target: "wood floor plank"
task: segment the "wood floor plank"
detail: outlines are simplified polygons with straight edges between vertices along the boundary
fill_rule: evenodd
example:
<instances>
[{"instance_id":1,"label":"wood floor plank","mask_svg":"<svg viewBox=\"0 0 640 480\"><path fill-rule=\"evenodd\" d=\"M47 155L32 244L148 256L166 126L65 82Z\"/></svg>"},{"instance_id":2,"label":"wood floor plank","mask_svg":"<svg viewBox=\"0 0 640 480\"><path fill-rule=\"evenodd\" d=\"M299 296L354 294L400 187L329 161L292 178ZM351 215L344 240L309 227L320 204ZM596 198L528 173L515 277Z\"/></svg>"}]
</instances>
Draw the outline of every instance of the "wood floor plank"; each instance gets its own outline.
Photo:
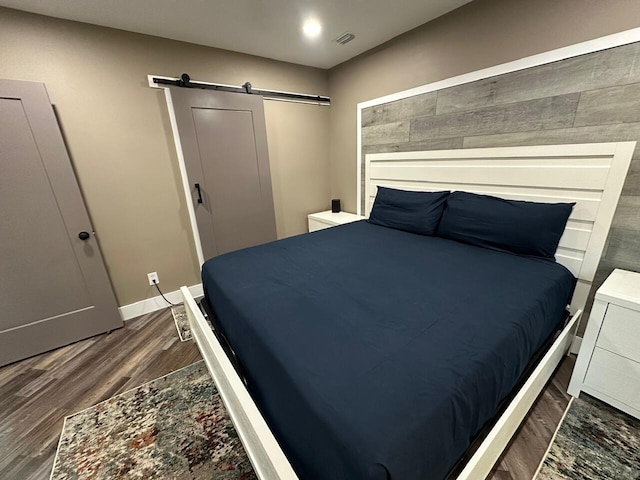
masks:
<instances>
[{"instance_id":1,"label":"wood floor plank","mask_svg":"<svg viewBox=\"0 0 640 480\"><path fill-rule=\"evenodd\" d=\"M497 470L493 472L493 474L492 478L495 480L518 480L513 478L510 472L503 470Z\"/></svg>"}]
</instances>

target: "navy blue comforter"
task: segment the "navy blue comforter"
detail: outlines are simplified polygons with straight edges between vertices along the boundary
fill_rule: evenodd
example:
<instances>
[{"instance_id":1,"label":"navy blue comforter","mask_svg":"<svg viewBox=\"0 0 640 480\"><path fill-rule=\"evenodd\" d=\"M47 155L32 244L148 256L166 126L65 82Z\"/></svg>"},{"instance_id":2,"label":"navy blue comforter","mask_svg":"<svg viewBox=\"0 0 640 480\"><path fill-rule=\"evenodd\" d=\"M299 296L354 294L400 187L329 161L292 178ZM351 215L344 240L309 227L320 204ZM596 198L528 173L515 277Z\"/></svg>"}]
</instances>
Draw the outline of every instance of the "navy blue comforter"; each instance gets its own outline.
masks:
<instances>
[{"instance_id":1,"label":"navy blue comforter","mask_svg":"<svg viewBox=\"0 0 640 480\"><path fill-rule=\"evenodd\" d=\"M356 479L440 479L445 476L515 384L532 355L539 349L562 317L576 281L564 267L551 261L529 258L373 225L362 221L219 256L203 264L204 289L220 325L248 376L250 392L300 478L307 480Z\"/></svg>"}]
</instances>

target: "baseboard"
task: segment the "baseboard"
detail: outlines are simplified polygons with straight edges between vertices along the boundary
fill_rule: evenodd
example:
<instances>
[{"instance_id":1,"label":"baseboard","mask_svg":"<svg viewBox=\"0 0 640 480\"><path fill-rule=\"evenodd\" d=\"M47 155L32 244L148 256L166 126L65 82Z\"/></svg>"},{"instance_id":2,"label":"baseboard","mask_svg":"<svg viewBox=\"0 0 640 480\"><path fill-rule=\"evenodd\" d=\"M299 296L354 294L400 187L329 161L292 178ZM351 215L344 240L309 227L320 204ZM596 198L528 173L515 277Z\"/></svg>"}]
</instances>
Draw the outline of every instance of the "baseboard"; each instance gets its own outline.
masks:
<instances>
[{"instance_id":1,"label":"baseboard","mask_svg":"<svg viewBox=\"0 0 640 480\"><path fill-rule=\"evenodd\" d=\"M570 352L570 353L574 354L578 354L579 352L582 341L582 337L576 336L575 336L571 345Z\"/></svg>"},{"instance_id":2,"label":"baseboard","mask_svg":"<svg viewBox=\"0 0 640 480\"><path fill-rule=\"evenodd\" d=\"M159 310L166 308L170 305L159 295L154 297L150 298L120 307L119 308L120 315L124 321ZM165 297L172 303L182 303L183 299L180 290L176 290L171 292L165 293ZM197 284L189 287L189 290L195 298L203 296L203 289L202 284Z\"/></svg>"}]
</instances>

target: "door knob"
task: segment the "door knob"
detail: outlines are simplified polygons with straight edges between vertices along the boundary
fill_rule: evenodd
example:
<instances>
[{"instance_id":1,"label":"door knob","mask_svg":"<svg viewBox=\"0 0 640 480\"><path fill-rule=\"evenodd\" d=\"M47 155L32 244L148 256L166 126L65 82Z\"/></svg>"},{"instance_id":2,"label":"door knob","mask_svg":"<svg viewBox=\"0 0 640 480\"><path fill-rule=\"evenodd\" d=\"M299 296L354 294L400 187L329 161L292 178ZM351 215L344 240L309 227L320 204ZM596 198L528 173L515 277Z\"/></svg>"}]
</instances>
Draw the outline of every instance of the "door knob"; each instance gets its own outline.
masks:
<instances>
[{"instance_id":1,"label":"door knob","mask_svg":"<svg viewBox=\"0 0 640 480\"><path fill-rule=\"evenodd\" d=\"M79 239L83 240L87 240L90 238L90 234L88 232L84 231L83 231L78 234Z\"/></svg>"}]
</instances>

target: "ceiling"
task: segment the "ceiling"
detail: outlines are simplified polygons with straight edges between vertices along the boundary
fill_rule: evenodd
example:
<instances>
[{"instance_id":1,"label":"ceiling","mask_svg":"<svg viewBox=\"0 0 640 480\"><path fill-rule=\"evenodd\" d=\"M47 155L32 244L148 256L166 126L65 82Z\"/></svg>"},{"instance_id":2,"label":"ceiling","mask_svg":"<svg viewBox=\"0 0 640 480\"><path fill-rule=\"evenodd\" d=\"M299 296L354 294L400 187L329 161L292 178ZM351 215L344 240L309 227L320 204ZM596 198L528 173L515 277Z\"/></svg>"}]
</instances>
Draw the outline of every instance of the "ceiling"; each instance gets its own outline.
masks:
<instances>
[{"instance_id":1,"label":"ceiling","mask_svg":"<svg viewBox=\"0 0 640 480\"><path fill-rule=\"evenodd\" d=\"M199 44L315 67L330 68L382 43L465 4L472 0L52 0L0 0L0 5L30 12ZM310 18L321 22L322 31L316 39L306 38L302 32L302 23ZM333 41L347 31L354 33L357 37L346 45L339 45Z\"/></svg>"}]
</instances>

